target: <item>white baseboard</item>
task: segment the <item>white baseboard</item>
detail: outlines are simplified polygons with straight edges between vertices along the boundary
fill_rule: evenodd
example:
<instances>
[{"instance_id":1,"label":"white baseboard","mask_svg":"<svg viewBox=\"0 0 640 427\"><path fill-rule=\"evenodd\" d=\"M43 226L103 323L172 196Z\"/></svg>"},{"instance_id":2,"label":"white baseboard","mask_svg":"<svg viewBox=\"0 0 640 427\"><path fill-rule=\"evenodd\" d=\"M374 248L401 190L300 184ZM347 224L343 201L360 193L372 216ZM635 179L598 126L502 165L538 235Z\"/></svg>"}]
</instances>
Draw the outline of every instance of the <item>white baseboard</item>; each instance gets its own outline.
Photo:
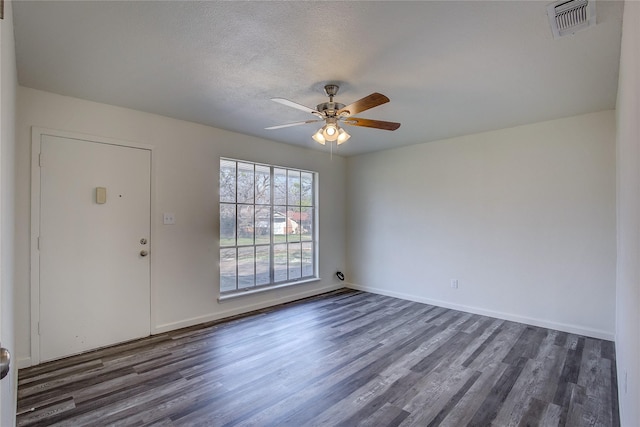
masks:
<instances>
[{"instance_id":1,"label":"white baseboard","mask_svg":"<svg viewBox=\"0 0 640 427\"><path fill-rule=\"evenodd\" d=\"M469 306L442 301L409 294L390 291L383 289L358 285L350 283L345 283L346 287L353 289L407 300L461 311L530 325L596 338L614 341L615 337L615 333L596 329L582 327L577 325L568 324L541 319L531 318L510 313L499 312L478 307Z\"/></svg>"},{"instance_id":2,"label":"white baseboard","mask_svg":"<svg viewBox=\"0 0 640 427\"><path fill-rule=\"evenodd\" d=\"M272 299L258 303L235 308L223 311L173 322L158 325L152 330L152 335L163 333L204 323L217 320L277 305L282 304L336 290L345 287L342 283L298 293L284 297Z\"/></svg>"}]
</instances>

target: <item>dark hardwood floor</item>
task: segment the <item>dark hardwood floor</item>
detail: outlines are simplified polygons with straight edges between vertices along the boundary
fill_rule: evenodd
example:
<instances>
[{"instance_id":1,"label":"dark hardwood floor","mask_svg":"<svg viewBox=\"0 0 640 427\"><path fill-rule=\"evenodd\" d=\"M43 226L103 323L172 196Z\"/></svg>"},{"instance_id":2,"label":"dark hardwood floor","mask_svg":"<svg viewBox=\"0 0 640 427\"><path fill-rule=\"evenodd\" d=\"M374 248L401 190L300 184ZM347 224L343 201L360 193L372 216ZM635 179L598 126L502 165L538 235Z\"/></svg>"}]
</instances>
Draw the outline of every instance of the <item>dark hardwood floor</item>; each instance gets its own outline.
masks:
<instances>
[{"instance_id":1,"label":"dark hardwood floor","mask_svg":"<svg viewBox=\"0 0 640 427\"><path fill-rule=\"evenodd\" d=\"M398 299L345 289L241 317L164 334L21 370L19 374L18 422L20 426L64 425L69 426L316 426L619 426L614 347L612 342L480 316Z\"/></svg>"}]
</instances>

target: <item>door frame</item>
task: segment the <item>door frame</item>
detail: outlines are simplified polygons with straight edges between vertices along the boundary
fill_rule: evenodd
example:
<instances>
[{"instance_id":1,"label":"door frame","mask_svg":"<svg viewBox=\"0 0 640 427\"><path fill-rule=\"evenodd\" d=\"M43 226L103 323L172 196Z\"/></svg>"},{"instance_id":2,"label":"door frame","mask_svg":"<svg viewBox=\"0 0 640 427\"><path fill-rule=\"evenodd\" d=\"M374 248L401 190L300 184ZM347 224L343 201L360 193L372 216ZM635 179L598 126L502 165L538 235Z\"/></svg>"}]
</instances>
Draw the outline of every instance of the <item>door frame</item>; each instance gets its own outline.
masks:
<instances>
[{"instance_id":1,"label":"door frame","mask_svg":"<svg viewBox=\"0 0 640 427\"><path fill-rule=\"evenodd\" d=\"M46 135L103 144L149 150L151 159L150 182L150 226L149 247L150 257L149 286L150 309L149 328L151 334L155 333L156 303L154 283L154 259L153 255L155 246L154 240L155 234L156 215L155 208L156 195L155 174L156 166L153 145L143 144L74 132L35 127L31 128L31 217L30 240L30 360L21 360L19 368L40 364L40 344L39 333L40 311L40 252L38 246L40 231L40 213L41 179L40 160L42 135Z\"/></svg>"}]
</instances>

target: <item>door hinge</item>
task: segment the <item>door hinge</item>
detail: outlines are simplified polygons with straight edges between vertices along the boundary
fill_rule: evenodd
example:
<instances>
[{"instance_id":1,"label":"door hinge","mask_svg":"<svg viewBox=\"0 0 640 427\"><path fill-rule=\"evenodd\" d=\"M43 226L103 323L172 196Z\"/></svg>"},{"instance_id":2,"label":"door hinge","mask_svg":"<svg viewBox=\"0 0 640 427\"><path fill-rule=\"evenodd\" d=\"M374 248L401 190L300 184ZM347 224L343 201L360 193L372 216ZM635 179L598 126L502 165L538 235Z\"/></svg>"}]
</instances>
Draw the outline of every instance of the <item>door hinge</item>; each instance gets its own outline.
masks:
<instances>
[{"instance_id":1,"label":"door hinge","mask_svg":"<svg viewBox=\"0 0 640 427\"><path fill-rule=\"evenodd\" d=\"M43 165L43 157L41 152L39 155L39 166L42 167Z\"/></svg>"},{"instance_id":2,"label":"door hinge","mask_svg":"<svg viewBox=\"0 0 640 427\"><path fill-rule=\"evenodd\" d=\"M39 336L41 333L40 326L40 322L38 321L37 326L37 330Z\"/></svg>"},{"instance_id":3,"label":"door hinge","mask_svg":"<svg viewBox=\"0 0 640 427\"><path fill-rule=\"evenodd\" d=\"M40 238L38 235L37 240L37 249L40 250Z\"/></svg>"}]
</instances>

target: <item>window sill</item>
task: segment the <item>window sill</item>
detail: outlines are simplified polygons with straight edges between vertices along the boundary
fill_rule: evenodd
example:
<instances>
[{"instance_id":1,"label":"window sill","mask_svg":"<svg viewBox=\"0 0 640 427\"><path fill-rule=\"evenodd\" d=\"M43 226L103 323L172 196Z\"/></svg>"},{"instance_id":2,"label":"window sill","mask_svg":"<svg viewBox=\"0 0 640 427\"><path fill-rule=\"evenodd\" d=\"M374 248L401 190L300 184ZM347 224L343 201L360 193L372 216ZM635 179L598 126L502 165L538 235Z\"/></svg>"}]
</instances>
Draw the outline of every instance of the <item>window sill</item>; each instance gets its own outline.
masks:
<instances>
[{"instance_id":1,"label":"window sill","mask_svg":"<svg viewBox=\"0 0 640 427\"><path fill-rule=\"evenodd\" d=\"M322 280L318 277L317 277L307 279L293 282L289 282L270 286L266 286L255 289L249 289L228 293L223 294L218 297L218 302L222 302L226 301L240 297L257 294L277 289L294 286L307 283L316 282Z\"/></svg>"}]
</instances>

